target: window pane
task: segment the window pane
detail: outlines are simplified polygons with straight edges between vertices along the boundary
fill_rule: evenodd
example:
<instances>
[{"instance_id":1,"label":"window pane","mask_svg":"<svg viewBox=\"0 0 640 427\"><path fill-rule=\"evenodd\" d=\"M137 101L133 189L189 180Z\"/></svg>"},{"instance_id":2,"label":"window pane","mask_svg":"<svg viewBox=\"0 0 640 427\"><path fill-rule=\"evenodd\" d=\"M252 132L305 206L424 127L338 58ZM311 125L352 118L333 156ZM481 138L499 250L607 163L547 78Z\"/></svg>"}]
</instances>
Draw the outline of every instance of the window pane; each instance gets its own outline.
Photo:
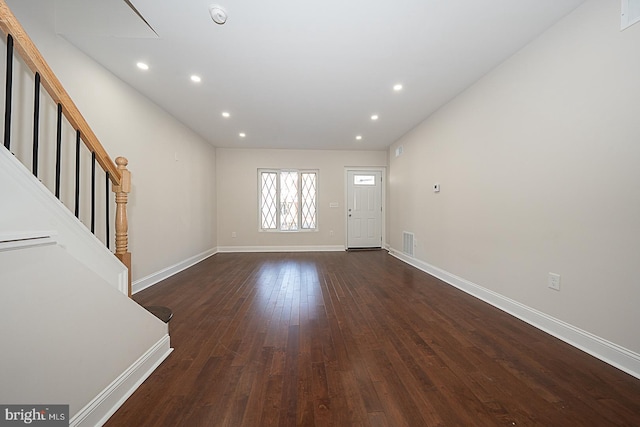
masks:
<instances>
[{"instance_id":1,"label":"window pane","mask_svg":"<svg viewBox=\"0 0 640 427\"><path fill-rule=\"evenodd\" d=\"M302 220L301 229L316 229L316 205L317 181L315 173L301 173L301 222Z\"/></svg>"},{"instance_id":2,"label":"window pane","mask_svg":"<svg viewBox=\"0 0 640 427\"><path fill-rule=\"evenodd\" d=\"M298 230L298 171L280 171L280 201L281 205L280 218L280 229L284 231Z\"/></svg>"},{"instance_id":3,"label":"window pane","mask_svg":"<svg viewBox=\"0 0 640 427\"><path fill-rule=\"evenodd\" d=\"M277 180L277 173L273 172L261 172L261 199L260 203L261 215L261 227L264 229L277 229L277 224L276 218L277 212L277 190L276 186Z\"/></svg>"},{"instance_id":4,"label":"window pane","mask_svg":"<svg viewBox=\"0 0 640 427\"><path fill-rule=\"evenodd\" d=\"M354 184L357 185L369 185L373 186L376 184L375 179L375 175L354 175Z\"/></svg>"}]
</instances>

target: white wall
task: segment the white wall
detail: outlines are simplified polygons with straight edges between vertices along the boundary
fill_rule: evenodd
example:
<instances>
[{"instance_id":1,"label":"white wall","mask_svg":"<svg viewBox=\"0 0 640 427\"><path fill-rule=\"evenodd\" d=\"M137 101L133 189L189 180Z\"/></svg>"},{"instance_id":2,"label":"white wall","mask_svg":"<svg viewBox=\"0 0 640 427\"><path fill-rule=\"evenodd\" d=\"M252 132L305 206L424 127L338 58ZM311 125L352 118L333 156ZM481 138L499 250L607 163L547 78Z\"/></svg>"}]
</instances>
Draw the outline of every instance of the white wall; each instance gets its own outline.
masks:
<instances>
[{"instance_id":1,"label":"white wall","mask_svg":"<svg viewBox=\"0 0 640 427\"><path fill-rule=\"evenodd\" d=\"M73 425L98 425L97 421L115 411L120 403L115 403L133 391L128 381L135 380L141 382L150 374L149 369L160 363L170 352L167 326L123 294L112 288L71 256L60 246L55 244L9 249L0 244L0 309L3 314L0 330L2 349L0 353L0 400L5 404L27 404L36 403L69 404ZM86 418L93 422L79 423ZM143 359L152 365L146 366Z\"/></svg>"},{"instance_id":2,"label":"white wall","mask_svg":"<svg viewBox=\"0 0 640 427\"><path fill-rule=\"evenodd\" d=\"M163 110L54 33L53 28L53 14L54 2L43 2L37 11L20 1L8 1L9 5L54 71L112 158L123 156L128 158L133 180L133 187L129 205L129 243L133 258L133 278L134 282L201 254L214 252L216 244L215 165L215 148ZM23 95L29 103L33 93L25 89Z\"/></svg>"},{"instance_id":3,"label":"white wall","mask_svg":"<svg viewBox=\"0 0 640 427\"><path fill-rule=\"evenodd\" d=\"M384 151L281 150L251 149L219 149L217 150L218 240L218 247L224 250L235 250L277 247L283 248L310 247L321 249L325 247L345 247L345 167L373 166L386 167L388 154ZM260 232L258 216L258 168L275 168L318 169L318 231L308 232ZM339 208L329 208L331 202L339 202ZM232 232L236 232L236 238L231 237Z\"/></svg>"},{"instance_id":4,"label":"white wall","mask_svg":"<svg viewBox=\"0 0 640 427\"><path fill-rule=\"evenodd\" d=\"M402 231L414 232L418 241L415 258L421 262L434 266L632 351L640 354L639 303L640 203L640 24L619 32L620 2L593 0L586 3L414 129L390 148L390 247L402 250ZM547 289L548 272L561 274L561 292ZM432 193L432 183L441 183L441 193ZM405 154L395 158L395 149L402 144Z\"/></svg>"}]
</instances>

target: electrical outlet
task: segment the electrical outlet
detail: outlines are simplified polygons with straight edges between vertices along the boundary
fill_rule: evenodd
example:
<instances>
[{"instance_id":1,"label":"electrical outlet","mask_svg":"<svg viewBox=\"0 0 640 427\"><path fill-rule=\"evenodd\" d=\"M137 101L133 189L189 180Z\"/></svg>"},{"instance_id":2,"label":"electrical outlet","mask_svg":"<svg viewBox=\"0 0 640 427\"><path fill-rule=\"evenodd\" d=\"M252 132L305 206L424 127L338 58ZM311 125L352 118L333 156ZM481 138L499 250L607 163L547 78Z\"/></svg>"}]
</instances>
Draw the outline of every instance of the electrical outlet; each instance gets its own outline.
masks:
<instances>
[{"instance_id":1,"label":"electrical outlet","mask_svg":"<svg viewBox=\"0 0 640 427\"><path fill-rule=\"evenodd\" d=\"M560 277L562 277L558 274L553 273L549 273L548 282L548 287L554 290L559 291L560 291Z\"/></svg>"},{"instance_id":2,"label":"electrical outlet","mask_svg":"<svg viewBox=\"0 0 640 427\"><path fill-rule=\"evenodd\" d=\"M231 237L234 238L238 237L237 236L236 232L235 231L231 233Z\"/></svg>"}]
</instances>

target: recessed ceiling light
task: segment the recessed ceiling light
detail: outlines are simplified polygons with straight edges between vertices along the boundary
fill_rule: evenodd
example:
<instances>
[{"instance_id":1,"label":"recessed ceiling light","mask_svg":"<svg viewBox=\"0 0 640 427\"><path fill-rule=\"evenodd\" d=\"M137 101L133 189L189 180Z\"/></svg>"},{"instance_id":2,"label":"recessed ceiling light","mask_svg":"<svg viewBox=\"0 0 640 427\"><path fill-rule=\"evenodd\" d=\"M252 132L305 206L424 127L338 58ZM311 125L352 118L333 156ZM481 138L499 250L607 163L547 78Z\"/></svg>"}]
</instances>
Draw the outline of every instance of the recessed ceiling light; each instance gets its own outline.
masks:
<instances>
[{"instance_id":1,"label":"recessed ceiling light","mask_svg":"<svg viewBox=\"0 0 640 427\"><path fill-rule=\"evenodd\" d=\"M399 91L403 89L403 85L401 84L396 84L393 86L393 90L395 91Z\"/></svg>"},{"instance_id":2,"label":"recessed ceiling light","mask_svg":"<svg viewBox=\"0 0 640 427\"><path fill-rule=\"evenodd\" d=\"M379 116L376 114L375 114L371 116L371 120L376 121L374 120L378 120Z\"/></svg>"},{"instance_id":3,"label":"recessed ceiling light","mask_svg":"<svg viewBox=\"0 0 640 427\"><path fill-rule=\"evenodd\" d=\"M146 63L140 62L139 62L136 64L139 69L144 70L148 70L149 68L149 67Z\"/></svg>"},{"instance_id":4,"label":"recessed ceiling light","mask_svg":"<svg viewBox=\"0 0 640 427\"><path fill-rule=\"evenodd\" d=\"M228 118L230 117L230 113L226 111L224 111L223 113L222 111L222 115L224 118Z\"/></svg>"},{"instance_id":5,"label":"recessed ceiling light","mask_svg":"<svg viewBox=\"0 0 640 427\"><path fill-rule=\"evenodd\" d=\"M197 83L201 82L201 77L197 75L191 75L190 79L194 82Z\"/></svg>"},{"instance_id":6,"label":"recessed ceiling light","mask_svg":"<svg viewBox=\"0 0 640 427\"><path fill-rule=\"evenodd\" d=\"M358 135L354 138L357 140L362 140L362 136L360 135Z\"/></svg>"},{"instance_id":7,"label":"recessed ceiling light","mask_svg":"<svg viewBox=\"0 0 640 427\"><path fill-rule=\"evenodd\" d=\"M240 132L239 135L240 138L245 138L246 136L246 134L242 132Z\"/></svg>"}]
</instances>

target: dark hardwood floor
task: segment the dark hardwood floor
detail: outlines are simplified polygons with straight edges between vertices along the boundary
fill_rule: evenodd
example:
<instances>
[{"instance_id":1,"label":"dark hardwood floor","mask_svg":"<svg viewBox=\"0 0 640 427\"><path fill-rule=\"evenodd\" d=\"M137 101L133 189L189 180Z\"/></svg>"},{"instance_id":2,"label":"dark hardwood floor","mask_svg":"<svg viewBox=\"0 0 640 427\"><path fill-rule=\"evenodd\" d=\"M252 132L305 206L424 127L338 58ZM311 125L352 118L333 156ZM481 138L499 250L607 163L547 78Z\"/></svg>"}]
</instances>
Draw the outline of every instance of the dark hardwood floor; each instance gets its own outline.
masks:
<instances>
[{"instance_id":1,"label":"dark hardwood floor","mask_svg":"<svg viewBox=\"0 0 640 427\"><path fill-rule=\"evenodd\" d=\"M107 423L108 427L128 426L395 426L640 426L640 381L544 333L393 258L384 251L353 252L265 254L218 254L135 296L141 304L168 306L175 312L169 328L174 351Z\"/></svg>"}]
</instances>

